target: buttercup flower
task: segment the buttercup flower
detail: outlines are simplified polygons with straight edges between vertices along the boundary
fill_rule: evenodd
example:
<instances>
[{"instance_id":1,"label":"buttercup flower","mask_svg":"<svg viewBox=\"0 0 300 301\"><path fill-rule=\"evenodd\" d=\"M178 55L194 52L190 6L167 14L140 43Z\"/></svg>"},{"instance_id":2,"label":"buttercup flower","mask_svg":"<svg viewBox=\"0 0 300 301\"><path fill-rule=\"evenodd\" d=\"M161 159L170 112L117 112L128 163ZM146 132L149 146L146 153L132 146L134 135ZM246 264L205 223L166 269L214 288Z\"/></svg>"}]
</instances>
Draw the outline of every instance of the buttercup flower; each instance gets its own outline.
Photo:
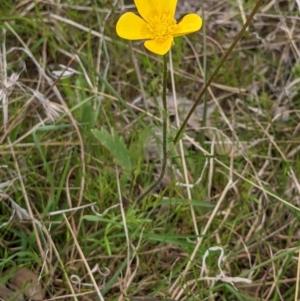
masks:
<instances>
[{"instance_id":1,"label":"buttercup flower","mask_svg":"<svg viewBox=\"0 0 300 301\"><path fill-rule=\"evenodd\" d=\"M202 19L196 14L187 14L178 24L174 17L177 3L178 0L133 0L141 17L133 13L129 12L122 15L118 21L116 27L117 34L124 39L133 40L146 40L144 46L150 51L156 54L161 55L166 54L174 43L174 37L185 35L199 30L202 25Z\"/></svg>"}]
</instances>

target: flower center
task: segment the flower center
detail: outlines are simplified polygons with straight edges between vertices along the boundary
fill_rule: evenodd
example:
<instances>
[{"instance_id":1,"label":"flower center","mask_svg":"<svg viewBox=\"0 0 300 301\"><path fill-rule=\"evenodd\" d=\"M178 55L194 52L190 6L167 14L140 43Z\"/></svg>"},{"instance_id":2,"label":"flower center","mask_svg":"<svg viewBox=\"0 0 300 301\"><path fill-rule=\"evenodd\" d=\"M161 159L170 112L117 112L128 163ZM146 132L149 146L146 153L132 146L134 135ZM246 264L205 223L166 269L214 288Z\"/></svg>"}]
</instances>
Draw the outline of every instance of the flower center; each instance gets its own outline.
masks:
<instances>
[{"instance_id":1,"label":"flower center","mask_svg":"<svg viewBox=\"0 0 300 301\"><path fill-rule=\"evenodd\" d=\"M176 20L172 17L165 14L160 15L162 16L156 16L154 17L148 22L147 27L150 31L152 35L151 39L158 39L159 41L163 41L167 39L168 37L172 36L172 34L177 27L178 26Z\"/></svg>"}]
</instances>

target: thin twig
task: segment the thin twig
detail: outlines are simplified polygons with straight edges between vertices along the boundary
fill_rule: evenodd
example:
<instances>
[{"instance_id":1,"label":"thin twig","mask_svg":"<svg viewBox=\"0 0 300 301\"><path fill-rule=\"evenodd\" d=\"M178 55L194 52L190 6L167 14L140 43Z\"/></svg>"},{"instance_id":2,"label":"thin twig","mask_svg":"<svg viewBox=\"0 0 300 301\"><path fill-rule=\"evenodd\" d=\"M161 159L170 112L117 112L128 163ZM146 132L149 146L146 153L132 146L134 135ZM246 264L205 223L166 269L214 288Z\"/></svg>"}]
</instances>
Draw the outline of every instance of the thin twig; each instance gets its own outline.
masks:
<instances>
[{"instance_id":1,"label":"thin twig","mask_svg":"<svg viewBox=\"0 0 300 301\"><path fill-rule=\"evenodd\" d=\"M229 48L224 55L214 71L209 78L204 87L201 91L199 95L194 104L190 110L188 114L184 120L173 141L175 145L176 144L180 138L187 123L192 114L195 110L200 101L206 92L208 88L214 79L225 62L243 35L253 18L260 6L264 0L258 0L254 8L248 18L246 22Z\"/></svg>"}]
</instances>

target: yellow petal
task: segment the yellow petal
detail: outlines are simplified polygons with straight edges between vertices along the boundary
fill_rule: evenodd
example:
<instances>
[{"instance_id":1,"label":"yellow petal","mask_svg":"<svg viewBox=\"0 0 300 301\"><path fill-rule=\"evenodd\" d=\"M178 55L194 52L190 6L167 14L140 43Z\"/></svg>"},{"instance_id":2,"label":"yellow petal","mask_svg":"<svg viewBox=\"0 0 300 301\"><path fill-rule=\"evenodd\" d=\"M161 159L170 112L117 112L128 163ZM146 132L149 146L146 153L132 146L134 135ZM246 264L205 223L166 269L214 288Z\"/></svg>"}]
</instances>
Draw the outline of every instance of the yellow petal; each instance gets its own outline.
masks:
<instances>
[{"instance_id":1,"label":"yellow petal","mask_svg":"<svg viewBox=\"0 0 300 301\"><path fill-rule=\"evenodd\" d=\"M155 16L160 16L164 13L170 17L174 17L178 0L134 0L136 6L139 13L145 21L149 21Z\"/></svg>"},{"instance_id":2,"label":"yellow petal","mask_svg":"<svg viewBox=\"0 0 300 301\"><path fill-rule=\"evenodd\" d=\"M138 11L141 16L145 21L149 21L155 16L160 16L162 12L162 8L161 1L165 1L164 0L158 1L160 0L134 0L136 6Z\"/></svg>"},{"instance_id":3,"label":"yellow petal","mask_svg":"<svg viewBox=\"0 0 300 301\"><path fill-rule=\"evenodd\" d=\"M161 3L162 8L162 12L170 16L170 17L174 17L175 15L175 14L177 3L178 0L162 0Z\"/></svg>"},{"instance_id":4,"label":"yellow petal","mask_svg":"<svg viewBox=\"0 0 300 301\"><path fill-rule=\"evenodd\" d=\"M150 51L154 53L159 55L163 55L167 53L170 49L173 44L173 38L171 35L169 38L162 42L157 39L149 40L144 43L144 46Z\"/></svg>"},{"instance_id":5,"label":"yellow petal","mask_svg":"<svg viewBox=\"0 0 300 301\"><path fill-rule=\"evenodd\" d=\"M151 34L147 28L146 23L145 21L138 16L133 13L129 12L124 14L123 14L118 21L116 27L116 31L119 36L125 39L131 40L135 40L148 39L151 37Z\"/></svg>"},{"instance_id":6,"label":"yellow petal","mask_svg":"<svg viewBox=\"0 0 300 301\"><path fill-rule=\"evenodd\" d=\"M185 16L184 17L179 23L176 29L172 34L174 37L183 35L191 33L197 31L201 28L202 24L202 19L196 14L189 14Z\"/></svg>"}]
</instances>

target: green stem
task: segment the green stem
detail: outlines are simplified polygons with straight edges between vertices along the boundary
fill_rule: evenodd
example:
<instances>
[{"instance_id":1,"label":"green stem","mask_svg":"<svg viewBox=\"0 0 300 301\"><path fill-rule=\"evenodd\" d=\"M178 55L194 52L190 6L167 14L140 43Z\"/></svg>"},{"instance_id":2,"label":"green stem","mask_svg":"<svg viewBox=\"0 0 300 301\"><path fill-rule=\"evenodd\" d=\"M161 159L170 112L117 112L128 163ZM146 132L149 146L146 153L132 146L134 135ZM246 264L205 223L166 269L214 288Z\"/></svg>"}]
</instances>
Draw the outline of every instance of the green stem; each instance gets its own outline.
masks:
<instances>
[{"instance_id":1,"label":"green stem","mask_svg":"<svg viewBox=\"0 0 300 301\"><path fill-rule=\"evenodd\" d=\"M167 101L166 97L167 91L167 55L163 55L163 90L162 101L163 105L162 116L162 159L161 168L159 176L156 181L151 184L138 198L137 201L138 202L145 198L151 191L155 189L155 188L163 179L166 170L167 160L167 122L168 118L167 109Z\"/></svg>"},{"instance_id":2,"label":"green stem","mask_svg":"<svg viewBox=\"0 0 300 301\"><path fill-rule=\"evenodd\" d=\"M190 110L188 114L184 120L173 141L175 145L178 141L189 119L199 103L205 93L219 71L239 41L252 20L257 11L264 0L258 0L254 8L248 18L246 22L229 48L224 55L214 71L211 75L203 88L200 93L194 104Z\"/></svg>"}]
</instances>

